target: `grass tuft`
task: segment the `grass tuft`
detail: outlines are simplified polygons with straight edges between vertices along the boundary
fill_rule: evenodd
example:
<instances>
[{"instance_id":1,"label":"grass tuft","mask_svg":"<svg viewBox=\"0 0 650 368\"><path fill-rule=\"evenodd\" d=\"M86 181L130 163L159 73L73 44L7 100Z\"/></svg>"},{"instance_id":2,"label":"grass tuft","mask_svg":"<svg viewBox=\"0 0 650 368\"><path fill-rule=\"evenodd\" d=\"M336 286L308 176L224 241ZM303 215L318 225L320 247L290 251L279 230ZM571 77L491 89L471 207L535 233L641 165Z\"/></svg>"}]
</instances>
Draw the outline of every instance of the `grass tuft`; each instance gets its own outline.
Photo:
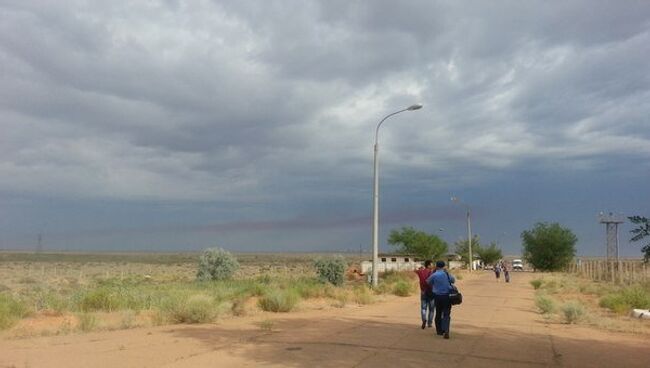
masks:
<instances>
[{"instance_id":1,"label":"grass tuft","mask_svg":"<svg viewBox=\"0 0 650 368\"><path fill-rule=\"evenodd\" d=\"M83 332L88 332L92 331L96 329L98 325L98 321L96 316L92 313L81 313L77 315L78 324L77 325L77 329Z\"/></svg>"},{"instance_id":2,"label":"grass tuft","mask_svg":"<svg viewBox=\"0 0 650 368\"><path fill-rule=\"evenodd\" d=\"M537 290L542 286L543 282L543 280L541 279L533 279L535 280L531 280L530 283L533 287L536 291Z\"/></svg>"},{"instance_id":3,"label":"grass tuft","mask_svg":"<svg viewBox=\"0 0 650 368\"><path fill-rule=\"evenodd\" d=\"M28 315L29 311L24 303L8 295L0 294L0 330L6 329L13 326L18 320Z\"/></svg>"},{"instance_id":4,"label":"grass tuft","mask_svg":"<svg viewBox=\"0 0 650 368\"><path fill-rule=\"evenodd\" d=\"M411 283L404 281L399 281L394 284L393 289L393 294L397 296L406 297L411 295L413 290L413 286Z\"/></svg>"},{"instance_id":5,"label":"grass tuft","mask_svg":"<svg viewBox=\"0 0 650 368\"><path fill-rule=\"evenodd\" d=\"M273 312L290 312L295 308L300 300L299 294L292 290L285 290L273 289L270 290L258 300L258 304L262 310Z\"/></svg>"},{"instance_id":6,"label":"grass tuft","mask_svg":"<svg viewBox=\"0 0 650 368\"><path fill-rule=\"evenodd\" d=\"M629 313L631 309L637 308L640 309L650 309L650 291L644 288L640 285L633 285L635 286L626 287L606 295L601 298L599 304L602 307L607 308L617 313L624 314Z\"/></svg>"},{"instance_id":7,"label":"grass tuft","mask_svg":"<svg viewBox=\"0 0 650 368\"><path fill-rule=\"evenodd\" d=\"M586 313L584 306L580 302L576 301L570 301L563 304L561 308L564 315L565 321L570 324L576 323L584 317Z\"/></svg>"},{"instance_id":8,"label":"grass tuft","mask_svg":"<svg viewBox=\"0 0 650 368\"><path fill-rule=\"evenodd\" d=\"M549 297L545 295L541 294L535 296L535 304L541 314L547 315L551 314L555 312L556 308L555 302Z\"/></svg>"},{"instance_id":9,"label":"grass tuft","mask_svg":"<svg viewBox=\"0 0 650 368\"><path fill-rule=\"evenodd\" d=\"M170 320L176 323L205 323L213 321L217 315L217 311L214 299L209 296L201 294L193 295L186 299L182 295L169 304L167 311Z\"/></svg>"}]
</instances>

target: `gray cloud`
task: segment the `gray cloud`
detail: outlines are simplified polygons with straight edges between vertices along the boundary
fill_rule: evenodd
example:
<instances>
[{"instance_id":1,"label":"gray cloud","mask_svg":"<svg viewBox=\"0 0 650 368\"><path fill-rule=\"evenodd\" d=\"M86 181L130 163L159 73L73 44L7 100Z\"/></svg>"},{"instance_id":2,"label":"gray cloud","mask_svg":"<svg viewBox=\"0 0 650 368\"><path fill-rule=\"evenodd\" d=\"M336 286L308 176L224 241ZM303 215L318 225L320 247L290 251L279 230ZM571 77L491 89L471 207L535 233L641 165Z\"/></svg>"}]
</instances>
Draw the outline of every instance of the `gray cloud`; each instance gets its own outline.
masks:
<instances>
[{"instance_id":1,"label":"gray cloud","mask_svg":"<svg viewBox=\"0 0 650 368\"><path fill-rule=\"evenodd\" d=\"M382 178L389 190L404 194L403 203L414 203L424 189L448 191L450 187L470 188L497 182L502 175L516 176L532 166L552 171L597 175L605 168L649 172L650 136L647 129L650 112L650 51L650 6L645 2L570 1L560 4L534 4L511 1L492 3L412 1L398 3L387 1L252 1L66 2L5 1L0 4L0 188L3 197L28 196L89 200L203 202L226 203L234 214L244 208L259 207L250 222L269 223L269 215L291 220L307 208L322 207L333 213L351 212L355 218L367 210L374 126L382 116L417 101L426 105L423 110L394 117L381 129Z\"/></svg>"}]
</instances>

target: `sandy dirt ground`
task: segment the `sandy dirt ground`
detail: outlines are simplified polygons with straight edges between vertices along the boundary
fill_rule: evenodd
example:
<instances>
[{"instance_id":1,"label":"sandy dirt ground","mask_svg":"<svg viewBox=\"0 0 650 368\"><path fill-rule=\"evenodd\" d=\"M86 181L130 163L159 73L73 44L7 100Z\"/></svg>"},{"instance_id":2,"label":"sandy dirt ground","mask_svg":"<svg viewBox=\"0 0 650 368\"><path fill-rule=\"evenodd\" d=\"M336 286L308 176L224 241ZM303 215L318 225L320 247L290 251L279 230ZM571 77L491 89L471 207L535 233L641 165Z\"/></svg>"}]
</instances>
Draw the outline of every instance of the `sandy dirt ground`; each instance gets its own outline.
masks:
<instances>
[{"instance_id":1,"label":"sandy dirt ground","mask_svg":"<svg viewBox=\"0 0 650 368\"><path fill-rule=\"evenodd\" d=\"M448 367L650 367L650 342L647 337L613 333L574 325L548 324L534 310L533 291L528 282L533 275L514 272L512 284L496 283L490 273L483 273L460 282L465 302L452 310L451 340L444 340L431 329L421 330L419 318L419 296L391 299L382 303L360 307L354 306L338 309L311 310L287 314L267 314L223 320L207 325L183 325L50 337L0 340L0 367L331 367L421 367L434 365ZM260 328L260 322L268 320L266 328Z\"/></svg>"}]
</instances>

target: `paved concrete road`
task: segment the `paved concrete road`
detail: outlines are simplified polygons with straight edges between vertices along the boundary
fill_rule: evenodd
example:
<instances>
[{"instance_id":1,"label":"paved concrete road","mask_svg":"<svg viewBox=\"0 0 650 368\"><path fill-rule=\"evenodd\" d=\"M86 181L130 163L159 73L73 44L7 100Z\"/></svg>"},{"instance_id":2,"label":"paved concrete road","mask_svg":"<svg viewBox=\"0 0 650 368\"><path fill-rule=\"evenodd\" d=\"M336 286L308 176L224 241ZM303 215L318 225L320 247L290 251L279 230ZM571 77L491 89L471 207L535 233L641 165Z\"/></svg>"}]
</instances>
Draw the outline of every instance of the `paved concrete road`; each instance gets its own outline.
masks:
<instances>
[{"instance_id":1,"label":"paved concrete road","mask_svg":"<svg viewBox=\"0 0 650 368\"><path fill-rule=\"evenodd\" d=\"M400 298L369 306L232 319L210 325L188 326L184 325L76 335L0 341L0 367L311 367L424 367L432 365L451 367L650 367L650 345L646 337L608 333L583 327L544 323L533 307L533 291L527 282L533 277L526 273L514 273L512 284L496 283L491 273L484 273L460 283L466 302L452 310L452 336L449 341L435 335L433 329L420 330L418 313L419 303L418 297ZM274 331L264 331L255 323L266 318L273 319Z\"/></svg>"}]
</instances>

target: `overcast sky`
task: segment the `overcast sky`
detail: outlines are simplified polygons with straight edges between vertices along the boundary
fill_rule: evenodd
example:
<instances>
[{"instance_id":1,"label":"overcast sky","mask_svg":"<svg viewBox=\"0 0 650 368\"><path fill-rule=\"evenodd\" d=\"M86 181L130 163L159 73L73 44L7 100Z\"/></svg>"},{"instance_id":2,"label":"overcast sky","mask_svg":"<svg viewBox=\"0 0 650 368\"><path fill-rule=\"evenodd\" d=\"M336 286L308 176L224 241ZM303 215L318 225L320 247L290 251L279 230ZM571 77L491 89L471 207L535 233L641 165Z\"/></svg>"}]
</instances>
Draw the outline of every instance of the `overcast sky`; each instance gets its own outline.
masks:
<instances>
[{"instance_id":1,"label":"overcast sky","mask_svg":"<svg viewBox=\"0 0 650 368\"><path fill-rule=\"evenodd\" d=\"M520 233L540 221L559 222L576 232L580 255L605 255L604 226L596 221L599 211L650 216L650 2L646 1L385 1L56 1L0 0L0 249L36 249L39 233L45 250L196 250L217 245L236 251L309 251L370 249L372 169L374 129L383 116L419 102L424 109L395 115L383 124L379 134L381 185L381 244L385 246L389 230L408 225L438 234L451 243L466 235L464 208L449 201L453 193L471 207L473 230L486 242L498 241L508 255L520 253ZM631 224L621 226L621 253L640 256L640 245L628 242Z\"/></svg>"}]
</instances>

